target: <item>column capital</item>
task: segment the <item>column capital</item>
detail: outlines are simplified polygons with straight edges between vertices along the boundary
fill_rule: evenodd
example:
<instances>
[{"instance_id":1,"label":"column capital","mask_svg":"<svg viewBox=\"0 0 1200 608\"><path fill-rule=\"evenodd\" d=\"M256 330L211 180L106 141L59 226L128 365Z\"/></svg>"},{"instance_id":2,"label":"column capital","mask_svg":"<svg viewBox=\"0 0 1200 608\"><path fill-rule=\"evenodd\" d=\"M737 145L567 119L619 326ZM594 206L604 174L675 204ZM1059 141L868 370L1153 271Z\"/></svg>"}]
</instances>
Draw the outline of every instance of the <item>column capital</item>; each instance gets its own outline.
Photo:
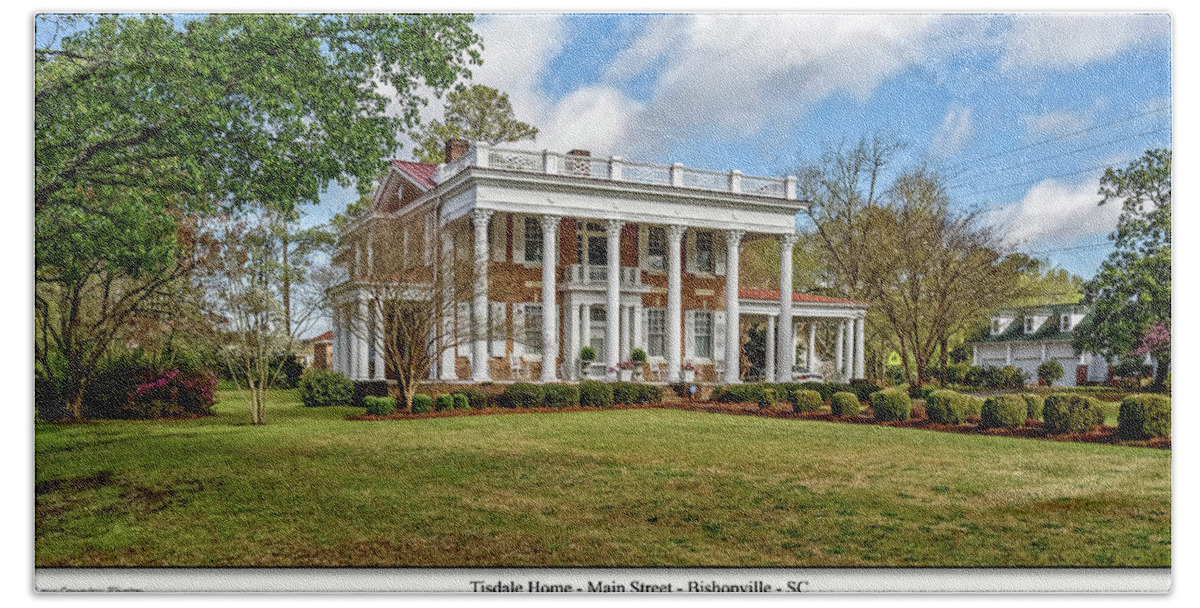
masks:
<instances>
[{"instance_id":1,"label":"column capital","mask_svg":"<svg viewBox=\"0 0 1200 608\"><path fill-rule=\"evenodd\" d=\"M539 220L544 233L553 231L557 231L562 217L557 215L544 214L540 216Z\"/></svg>"},{"instance_id":2,"label":"column capital","mask_svg":"<svg viewBox=\"0 0 1200 608\"><path fill-rule=\"evenodd\" d=\"M471 210L471 217L473 222L477 225L481 225L486 226L494 212L492 209L475 208Z\"/></svg>"},{"instance_id":3,"label":"column capital","mask_svg":"<svg viewBox=\"0 0 1200 608\"><path fill-rule=\"evenodd\" d=\"M782 246L787 247L791 247L795 245L799 238L799 234L792 232L794 233L783 234L779 235L780 242Z\"/></svg>"},{"instance_id":4,"label":"column capital","mask_svg":"<svg viewBox=\"0 0 1200 608\"><path fill-rule=\"evenodd\" d=\"M746 233L746 231L741 229L728 229L726 232L727 243L734 245L740 244L740 242Z\"/></svg>"},{"instance_id":5,"label":"column capital","mask_svg":"<svg viewBox=\"0 0 1200 608\"><path fill-rule=\"evenodd\" d=\"M606 226L608 234L611 235L615 233L619 234L625 224L624 220L611 219L607 221Z\"/></svg>"},{"instance_id":6,"label":"column capital","mask_svg":"<svg viewBox=\"0 0 1200 608\"><path fill-rule=\"evenodd\" d=\"M677 241L681 239L686 231L686 226L673 224L666 227L666 236L673 241Z\"/></svg>"}]
</instances>

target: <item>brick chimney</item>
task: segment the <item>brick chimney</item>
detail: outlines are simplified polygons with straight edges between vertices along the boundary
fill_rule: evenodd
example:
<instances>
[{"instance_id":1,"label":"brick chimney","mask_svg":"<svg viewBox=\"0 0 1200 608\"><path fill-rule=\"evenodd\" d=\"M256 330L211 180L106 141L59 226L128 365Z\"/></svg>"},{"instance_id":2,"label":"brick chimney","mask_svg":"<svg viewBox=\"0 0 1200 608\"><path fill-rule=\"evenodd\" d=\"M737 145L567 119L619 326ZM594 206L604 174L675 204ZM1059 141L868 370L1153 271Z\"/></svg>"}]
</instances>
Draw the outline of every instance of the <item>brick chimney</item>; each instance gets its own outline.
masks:
<instances>
[{"instance_id":1,"label":"brick chimney","mask_svg":"<svg viewBox=\"0 0 1200 608\"><path fill-rule=\"evenodd\" d=\"M567 158L565 160L565 173L575 175L590 176L590 151L576 149L568 152Z\"/></svg>"},{"instance_id":2,"label":"brick chimney","mask_svg":"<svg viewBox=\"0 0 1200 608\"><path fill-rule=\"evenodd\" d=\"M445 142L445 163L450 163L466 154L470 148L470 143L462 139L450 139Z\"/></svg>"}]
</instances>

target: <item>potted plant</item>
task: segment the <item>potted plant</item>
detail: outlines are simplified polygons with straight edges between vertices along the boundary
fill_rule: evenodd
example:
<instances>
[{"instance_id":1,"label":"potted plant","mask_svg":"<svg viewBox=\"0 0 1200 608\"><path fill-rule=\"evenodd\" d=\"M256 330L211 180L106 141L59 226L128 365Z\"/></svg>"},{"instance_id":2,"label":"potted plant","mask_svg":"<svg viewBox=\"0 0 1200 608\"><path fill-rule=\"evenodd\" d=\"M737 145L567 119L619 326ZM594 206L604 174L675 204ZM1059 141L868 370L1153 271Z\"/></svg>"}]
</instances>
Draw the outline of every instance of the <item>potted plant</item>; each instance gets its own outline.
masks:
<instances>
[{"instance_id":1,"label":"potted plant","mask_svg":"<svg viewBox=\"0 0 1200 608\"><path fill-rule=\"evenodd\" d=\"M585 346L580 350L581 374L584 377L589 377L589 370L591 363L595 360L596 354L595 350L589 346Z\"/></svg>"},{"instance_id":2,"label":"potted plant","mask_svg":"<svg viewBox=\"0 0 1200 608\"><path fill-rule=\"evenodd\" d=\"M631 380L635 366L635 363L631 360L626 360L618 363L617 367L620 381L627 382Z\"/></svg>"},{"instance_id":3,"label":"potted plant","mask_svg":"<svg viewBox=\"0 0 1200 608\"><path fill-rule=\"evenodd\" d=\"M693 362L689 361L682 364L681 368L684 382L689 383L695 382L696 374L696 367Z\"/></svg>"},{"instance_id":4,"label":"potted plant","mask_svg":"<svg viewBox=\"0 0 1200 608\"><path fill-rule=\"evenodd\" d=\"M631 360L633 364L633 377L634 381L641 382L643 378L643 372L647 359L647 353L642 349L636 348L631 353Z\"/></svg>"}]
</instances>

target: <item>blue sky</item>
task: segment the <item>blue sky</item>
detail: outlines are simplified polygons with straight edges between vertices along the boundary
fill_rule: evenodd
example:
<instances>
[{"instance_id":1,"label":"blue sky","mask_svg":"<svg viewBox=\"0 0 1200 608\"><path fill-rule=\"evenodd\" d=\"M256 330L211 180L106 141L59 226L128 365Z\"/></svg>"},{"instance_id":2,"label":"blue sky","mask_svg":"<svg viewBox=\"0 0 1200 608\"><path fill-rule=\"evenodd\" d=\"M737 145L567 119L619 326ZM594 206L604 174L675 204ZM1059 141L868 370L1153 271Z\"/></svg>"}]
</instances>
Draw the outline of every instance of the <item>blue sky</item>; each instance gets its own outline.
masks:
<instances>
[{"instance_id":1,"label":"blue sky","mask_svg":"<svg viewBox=\"0 0 1200 608\"><path fill-rule=\"evenodd\" d=\"M980 210L1022 250L1038 253L1076 274L1090 277L1109 250L1105 237L1115 224L1117 208L1096 208L1099 166L1126 164L1147 148L1171 146L1171 20L1166 14L1064 13L1026 14L710 14L480 15L476 25L485 45L484 65L475 69L475 81L509 92L518 116L542 130L532 148L587 148L600 155L618 154L628 158L768 175L790 172L800 161L816 159L826 147L876 133L887 133L908 143L894 169L927 164L947 174L956 207ZM312 220L331 216L356 195L337 187L327 193ZM440 118L441 108L435 101L425 113L427 119Z\"/></svg>"}]
</instances>

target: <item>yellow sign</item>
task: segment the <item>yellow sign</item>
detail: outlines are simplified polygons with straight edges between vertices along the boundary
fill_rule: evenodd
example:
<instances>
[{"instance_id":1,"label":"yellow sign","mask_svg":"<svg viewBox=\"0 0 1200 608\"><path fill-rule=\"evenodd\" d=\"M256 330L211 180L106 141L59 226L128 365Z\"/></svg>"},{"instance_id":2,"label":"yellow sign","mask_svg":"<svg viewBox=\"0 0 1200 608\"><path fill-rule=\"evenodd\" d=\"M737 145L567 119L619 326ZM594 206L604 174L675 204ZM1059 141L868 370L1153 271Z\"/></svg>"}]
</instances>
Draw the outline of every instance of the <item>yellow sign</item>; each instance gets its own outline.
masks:
<instances>
[{"instance_id":1,"label":"yellow sign","mask_svg":"<svg viewBox=\"0 0 1200 608\"><path fill-rule=\"evenodd\" d=\"M900 366L902 363L899 353L893 350L889 355L887 361L887 366Z\"/></svg>"}]
</instances>

